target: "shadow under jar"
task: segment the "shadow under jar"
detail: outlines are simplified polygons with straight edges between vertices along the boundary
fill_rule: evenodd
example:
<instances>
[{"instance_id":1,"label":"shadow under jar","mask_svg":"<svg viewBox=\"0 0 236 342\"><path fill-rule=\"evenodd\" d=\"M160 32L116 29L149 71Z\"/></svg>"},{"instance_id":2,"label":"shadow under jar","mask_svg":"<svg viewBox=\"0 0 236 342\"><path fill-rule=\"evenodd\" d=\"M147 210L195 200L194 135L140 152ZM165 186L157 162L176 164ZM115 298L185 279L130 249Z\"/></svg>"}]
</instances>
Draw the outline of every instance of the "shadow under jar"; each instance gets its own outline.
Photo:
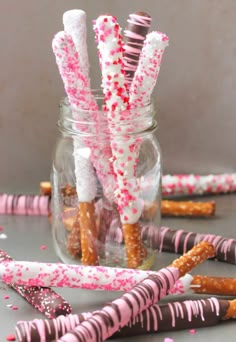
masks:
<instances>
[{"instance_id":1,"label":"shadow under jar","mask_svg":"<svg viewBox=\"0 0 236 342\"><path fill-rule=\"evenodd\" d=\"M56 146L51 177L53 186L52 199L52 226L54 246L57 254L62 261L68 263L78 263L86 265L99 265L117 267L149 269L153 266L156 256L156 251L152 249L151 237L146 235L147 227L153 226L152 233L160 225L161 177L161 152L155 133L157 126L154 116L154 109L152 104L142 107L119 112L109 113L115 116L112 121L108 120L102 96L99 92L94 92L99 109L95 111L71 108L66 99L61 102L58 125L61 135Z\"/></svg>"}]
</instances>

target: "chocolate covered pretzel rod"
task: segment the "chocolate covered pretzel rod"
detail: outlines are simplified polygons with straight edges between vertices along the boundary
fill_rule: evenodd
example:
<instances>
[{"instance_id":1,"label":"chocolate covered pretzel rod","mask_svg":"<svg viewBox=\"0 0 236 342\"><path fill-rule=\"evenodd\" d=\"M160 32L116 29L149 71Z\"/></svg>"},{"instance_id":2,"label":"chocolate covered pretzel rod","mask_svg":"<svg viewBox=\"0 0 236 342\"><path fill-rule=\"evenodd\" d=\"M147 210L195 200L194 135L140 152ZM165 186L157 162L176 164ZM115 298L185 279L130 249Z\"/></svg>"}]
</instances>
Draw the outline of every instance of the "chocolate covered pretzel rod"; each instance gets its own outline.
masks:
<instances>
[{"instance_id":1,"label":"chocolate covered pretzel rod","mask_svg":"<svg viewBox=\"0 0 236 342\"><path fill-rule=\"evenodd\" d=\"M54 291L48 287L32 286L28 286L12 284L8 284L9 287L13 289L18 293L25 299L36 309L49 318L53 318L57 317L61 315L65 315L70 314L72 310L71 305L58 294ZM0 263L8 262L14 260L9 256L4 251L0 250Z\"/></svg>"},{"instance_id":2,"label":"chocolate covered pretzel rod","mask_svg":"<svg viewBox=\"0 0 236 342\"><path fill-rule=\"evenodd\" d=\"M124 66L126 81L129 85L131 83L135 72L137 68L144 41L149 30L151 23L151 19L150 15L144 12L138 12L129 15L129 19L127 21L128 24L126 30L124 30L124 35L126 39L124 47Z\"/></svg>"},{"instance_id":3,"label":"chocolate covered pretzel rod","mask_svg":"<svg viewBox=\"0 0 236 342\"><path fill-rule=\"evenodd\" d=\"M209 234L200 234L192 232L188 232L183 230L174 230L170 228L166 227L158 228L154 226L144 226L142 230L142 239L146 244L154 249L159 249L159 251L165 251L173 253L182 254L190 249L201 241L207 241L213 244L215 248L216 252L215 258L220 261L223 261L232 264L236 264L236 239L225 238L219 235Z\"/></svg>"},{"instance_id":4,"label":"chocolate covered pretzel rod","mask_svg":"<svg viewBox=\"0 0 236 342\"><path fill-rule=\"evenodd\" d=\"M187 253L176 260L169 266L162 269L158 272L149 276L137 285L130 291L126 293L120 298L115 300L98 311L94 312L92 316L59 339L58 341L82 341L92 342L102 341L108 338L131 321L134 320L137 315L164 297L173 286L176 281L187 272L208 258L214 256L214 248L210 243L202 242Z\"/></svg>"},{"instance_id":5,"label":"chocolate covered pretzel rod","mask_svg":"<svg viewBox=\"0 0 236 342\"><path fill-rule=\"evenodd\" d=\"M235 301L222 300L212 297L212 298L197 300L189 300L181 302L174 302L163 305L154 304L150 308L145 310L137 316L135 320L130 322L114 334L113 337L122 337L133 336L141 334L168 331L173 331L177 330L198 328L216 325L222 321L228 319L235 318L235 310L230 309L235 305ZM16 333L17 337L20 342L32 342L52 341L59 338L93 315L91 314L84 313L77 315L69 315L66 317L62 316L52 320L38 320L17 322Z\"/></svg>"},{"instance_id":6,"label":"chocolate covered pretzel rod","mask_svg":"<svg viewBox=\"0 0 236 342\"><path fill-rule=\"evenodd\" d=\"M50 212L50 197L41 195L16 195L4 194L0 194L0 214L11 215L37 215L48 216Z\"/></svg>"}]
</instances>

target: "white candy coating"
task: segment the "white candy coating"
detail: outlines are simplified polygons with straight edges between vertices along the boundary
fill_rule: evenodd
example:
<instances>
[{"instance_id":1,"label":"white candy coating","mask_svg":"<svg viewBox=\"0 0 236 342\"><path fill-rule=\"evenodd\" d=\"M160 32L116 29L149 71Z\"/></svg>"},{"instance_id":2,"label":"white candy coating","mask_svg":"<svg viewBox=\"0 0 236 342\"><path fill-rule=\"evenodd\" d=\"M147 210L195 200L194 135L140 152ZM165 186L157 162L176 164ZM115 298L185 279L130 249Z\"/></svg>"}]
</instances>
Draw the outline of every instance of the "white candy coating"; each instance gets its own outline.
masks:
<instances>
[{"instance_id":1,"label":"white candy coating","mask_svg":"<svg viewBox=\"0 0 236 342\"><path fill-rule=\"evenodd\" d=\"M140 57L139 63L132 82L130 88L130 102L131 106L138 107L150 103L152 93L156 83L160 69L163 54L165 49L168 45L168 38L164 33L154 31L149 33L146 37Z\"/></svg>"}]
</instances>

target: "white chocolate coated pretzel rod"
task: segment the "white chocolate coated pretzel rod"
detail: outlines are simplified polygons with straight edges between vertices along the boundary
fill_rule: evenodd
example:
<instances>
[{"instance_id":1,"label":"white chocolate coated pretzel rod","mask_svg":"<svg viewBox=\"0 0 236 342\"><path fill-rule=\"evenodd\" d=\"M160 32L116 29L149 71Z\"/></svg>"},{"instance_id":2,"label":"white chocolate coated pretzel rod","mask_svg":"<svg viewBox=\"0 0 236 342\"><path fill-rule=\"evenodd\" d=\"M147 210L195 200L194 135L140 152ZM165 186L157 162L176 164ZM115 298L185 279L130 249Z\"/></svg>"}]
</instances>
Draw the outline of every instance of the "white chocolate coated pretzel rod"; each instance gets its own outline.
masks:
<instances>
[{"instance_id":1,"label":"white chocolate coated pretzel rod","mask_svg":"<svg viewBox=\"0 0 236 342\"><path fill-rule=\"evenodd\" d=\"M162 178L162 193L164 196L169 195L193 195L212 194L227 193L236 191L236 173L227 173L223 174L217 174L201 175L187 174L165 175Z\"/></svg>"},{"instance_id":2,"label":"white chocolate coated pretzel rod","mask_svg":"<svg viewBox=\"0 0 236 342\"><path fill-rule=\"evenodd\" d=\"M15 284L9 284L8 282L8 286L14 290L26 300L30 304L36 309L49 318L54 318L61 315L65 315L70 314L72 310L71 305L67 301L54 291L48 287L34 286L27 286ZM7 253L0 249L0 266L2 262L3 263L8 262L14 261Z\"/></svg>"}]
</instances>

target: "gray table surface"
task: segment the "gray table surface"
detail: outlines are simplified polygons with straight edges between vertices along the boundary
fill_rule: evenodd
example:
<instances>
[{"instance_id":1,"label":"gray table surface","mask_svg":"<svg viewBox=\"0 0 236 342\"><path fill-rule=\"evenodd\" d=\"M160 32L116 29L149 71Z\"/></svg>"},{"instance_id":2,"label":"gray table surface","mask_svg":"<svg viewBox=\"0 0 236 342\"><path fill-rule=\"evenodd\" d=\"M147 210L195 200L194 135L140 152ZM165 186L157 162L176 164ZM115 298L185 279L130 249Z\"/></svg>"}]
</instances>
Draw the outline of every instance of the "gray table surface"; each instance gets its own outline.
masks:
<instances>
[{"instance_id":1,"label":"gray table surface","mask_svg":"<svg viewBox=\"0 0 236 342\"><path fill-rule=\"evenodd\" d=\"M2 233L7 234L7 239L0 239L0 248L4 250L16 260L24 260L48 262L57 262L59 261L53 249L50 226L46 217L6 216L0 216L0 225L3 229ZM203 197L202 200L214 199L216 202L216 216L213 218L204 219L164 218L162 224L175 229L183 229L197 232L218 234L228 237L232 237L236 238L236 194L229 194L209 197ZM34 318L45 318L39 313L17 294L0 283L0 341L5 341L7 335L14 333L14 329L15 325L18 320L30 320ZM214 327L200 329L196 329L196 333L193 336L188 330L175 332L169 332L153 334L130 338L116 339L116 341L158 341L164 341L165 337L173 338L175 342L194 341L207 341L211 339L215 341L234 341L236 333L236 321L229 321ZM99 297L96 291L81 290L73 289L57 289L58 293L62 294L72 305L74 313L85 312L100 308L107 302L117 298L121 293L99 291ZM236 266L216 261L208 261L194 269L193 274L204 274L208 275L236 277ZM157 258L156 269L166 266L176 257L174 254L160 253ZM9 304L17 305L19 309L15 311L8 307ZM46 250L41 250L41 245L47 245ZM4 299L4 295L9 295L9 299ZM166 298L161 301L166 302Z\"/></svg>"}]
</instances>

